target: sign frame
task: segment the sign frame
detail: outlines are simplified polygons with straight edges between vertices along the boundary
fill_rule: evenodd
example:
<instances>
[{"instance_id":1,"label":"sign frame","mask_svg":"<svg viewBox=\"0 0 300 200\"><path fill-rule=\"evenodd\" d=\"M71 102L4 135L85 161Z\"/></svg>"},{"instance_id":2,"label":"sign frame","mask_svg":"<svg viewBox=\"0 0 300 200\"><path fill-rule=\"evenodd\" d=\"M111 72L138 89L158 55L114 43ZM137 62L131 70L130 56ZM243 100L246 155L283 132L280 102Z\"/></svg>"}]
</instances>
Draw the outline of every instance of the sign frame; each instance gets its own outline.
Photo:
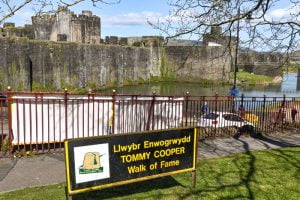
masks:
<instances>
[{"instance_id":1,"label":"sign frame","mask_svg":"<svg viewBox=\"0 0 300 200\"><path fill-rule=\"evenodd\" d=\"M117 186L138 182L143 181L150 180L156 178L182 173L188 172L192 172L194 179L197 177L196 176L197 150L197 129L193 127L183 128L168 129L149 131L132 133L100 136L93 137L81 138L65 140L64 145L66 176L66 181L67 185L66 190L67 195L69 196L85 192L96 190ZM70 154L69 143L73 141L87 140L91 140L99 138L106 138L117 137L137 135L148 134L153 133L173 131L180 131L180 130L184 131L185 130L193 130L194 142L192 148L193 155L192 160L192 167L190 168L182 169L156 174L125 180L99 185L88 187L77 189L71 189L72 184L71 175L70 158ZM193 187L195 184L195 180L193 181Z\"/></svg>"}]
</instances>

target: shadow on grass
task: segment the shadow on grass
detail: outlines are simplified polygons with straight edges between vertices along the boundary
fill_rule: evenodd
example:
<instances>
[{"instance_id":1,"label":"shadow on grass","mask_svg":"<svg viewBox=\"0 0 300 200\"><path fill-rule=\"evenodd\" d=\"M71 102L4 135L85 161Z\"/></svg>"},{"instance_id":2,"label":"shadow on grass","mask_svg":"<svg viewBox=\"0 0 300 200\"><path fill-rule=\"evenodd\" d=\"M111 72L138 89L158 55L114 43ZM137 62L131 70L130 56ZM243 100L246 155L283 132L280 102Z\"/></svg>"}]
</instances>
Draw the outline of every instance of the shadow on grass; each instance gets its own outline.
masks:
<instances>
[{"instance_id":1,"label":"shadow on grass","mask_svg":"<svg viewBox=\"0 0 300 200\"><path fill-rule=\"evenodd\" d=\"M269 179L260 178L260 174L266 172L261 169L267 170L269 169L270 178L272 179L274 167L281 167L287 165L292 166L295 171L291 176L299 180L300 176L300 159L295 156L298 151L286 149L277 149L260 153L250 151L250 145L240 137L240 134L235 134L234 139L240 142L243 146L245 153L227 160L231 163L230 167L226 168L226 163L222 166L217 168L213 165L207 164L206 169L199 167L197 171L198 176L196 189L188 188L171 177L158 178L153 180L130 184L131 185L120 186L82 194L73 197L74 200L84 199L97 199L126 198L130 199L129 195L140 194L138 199L165 199L169 199L165 192L160 192L159 189L169 189L174 191L174 196L168 197L171 199L176 197L176 199L205 199L218 196L221 199L261 199L268 198L271 193L277 192L273 190L269 190L266 192L263 186L277 184L278 179L275 179L274 182L267 182L271 180ZM266 148L270 148L269 144L273 144L280 147L286 147L295 146L295 144L258 134L255 134L250 136L258 139L263 142L266 142ZM274 166L267 163L266 164L257 157L264 154L264 159L268 159L268 155L274 158L283 164L279 165L275 165L277 161L274 164ZM291 188L285 187L286 193L284 197L288 198L289 192L298 193L294 186L294 192ZM171 188L178 186L185 188L184 190L176 191L178 189ZM209 175L214 174L209 178L205 178ZM274 176L278 176L278 174L274 174Z\"/></svg>"},{"instance_id":2,"label":"shadow on grass","mask_svg":"<svg viewBox=\"0 0 300 200\"><path fill-rule=\"evenodd\" d=\"M177 182L174 178L173 179L170 175L165 177L159 178L151 180L128 184L126 185L113 187L100 190L93 191L76 195L73 196L73 200L85 200L104 199L108 199L130 195L138 193L142 193L149 192L149 191L162 189L169 188L176 186L186 187ZM150 195L153 199L153 194L149 194ZM141 199L143 199L142 196Z\"/></svg>"},{"instance_id":3,"label":"shadow on grass","mask_svg":"<svg viewBox=\"0 0 300 200\"><path fill-rule=\"evenodd\" d=\"M219 170L214 170L213 167L215 166L211 166L211 171L217 175L212 178L215 179L213 184L209 181L204 181L203 185L190 193L186 193L181 195L181 199L188 199L193 196L200 197L204 196L209 193L220 194L220 199L256 199L260 196L255 192L263 193L264 189L256 185L261 183L262 180L258 179L257 181L257 171L261 171L260 165L257 164L258 160L257 156L255 152L250 151L250 147L247 142L240 138L241 134L237 133L232 137L243 145L244 153L242 157L236 157L230 161L234 164L235 168ZM300 160L295 157L292 153L299 152L290 150L275 149L273 150L264 152L265 155L269 154L269 155L282 160L288 165L292 165L296 170L295 174L292 175L297 179L300 177ZM256 133L249 133L249 136L257 139L261 141L267 148L272 148L267 144L272 144L281 147L293 147L298 146L293 143L290 143L286 141L275 138L263 136L262 134ZM225 181L227 180L225 179L233 175L231 174L238 174L238 179L230 182ZM201 177L207 175L200 170L198 170ZM244 158L244 163L241 160L243 156Z\"/></svg>"}]
</instances>

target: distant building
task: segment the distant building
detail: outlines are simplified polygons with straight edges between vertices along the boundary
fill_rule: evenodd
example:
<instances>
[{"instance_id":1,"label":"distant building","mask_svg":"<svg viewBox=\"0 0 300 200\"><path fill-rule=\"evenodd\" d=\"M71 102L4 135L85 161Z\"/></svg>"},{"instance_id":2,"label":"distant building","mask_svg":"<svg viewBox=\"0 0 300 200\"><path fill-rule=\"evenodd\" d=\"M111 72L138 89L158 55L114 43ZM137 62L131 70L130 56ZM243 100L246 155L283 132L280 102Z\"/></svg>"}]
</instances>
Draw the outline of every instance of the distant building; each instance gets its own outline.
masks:
<instances>
[{"instance_id":1,"label":"distant building","mask_svg":"<svg viewBox=\"0 0 300 200\"><path fill-rule=\"evenodd\" d=\"M168 46L201 46L203 45L202 41L195 40L191 40L177 39L168 39L167 43L165 44Z\"/></svg>"},{"instance_id":2,"label":"distant building","mask_svg":"<svg viewBox=\"0 0 300 200\"><path fill-rule=\"evenodd\" d=\"M91 11L82 11L83 14L77 15L67 9L61 9L58 13L53 15L49 15L33 16L32 21L35 38L37 40L65 41L72 42L88 43L93 44L100 44L101 26L101 22L100 17L93 15Z\"/></svg>"}]
</instances>

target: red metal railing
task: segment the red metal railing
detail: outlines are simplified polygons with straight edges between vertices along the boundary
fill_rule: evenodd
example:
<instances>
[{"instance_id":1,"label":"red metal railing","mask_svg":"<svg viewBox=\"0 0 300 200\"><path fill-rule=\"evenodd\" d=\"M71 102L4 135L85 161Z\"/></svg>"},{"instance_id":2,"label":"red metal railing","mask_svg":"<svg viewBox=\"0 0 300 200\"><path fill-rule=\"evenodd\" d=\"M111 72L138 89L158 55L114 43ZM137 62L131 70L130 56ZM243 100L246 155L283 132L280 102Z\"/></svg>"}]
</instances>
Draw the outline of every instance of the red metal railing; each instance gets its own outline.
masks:
<instances>
[{"instance_id":1,"label":"red metal railing","mask_svg":"<svg viewBox=\"0 0 300 200\"><path fill-rule=\"evenodd\" d=\"M26 151L42 153L53 151L63 151L63 139L77 138L153 130L191 126L199 127L200 138L229 136L241 133L240 125L228 126L225 119L217 119L210 125L202 127L200 122L207 113L236 113L228 117L241 117L251 122L254 126L254 132L264 132L279 131L289 127L298 128L298 116L294 122L291 113L292 108L300 109L300 103L296 98L276 97L247 97L241 96L237 97L227 96L188 96L168 96L146 95L119 95L114 92L109 95L90 93L86 95L70 94L66 91L62 93L47 93L13 92L1 92L0 101L0 156L11 155L16 151ZM206 102L208 110L200 109Z\"/></svg>"}]
</instances>

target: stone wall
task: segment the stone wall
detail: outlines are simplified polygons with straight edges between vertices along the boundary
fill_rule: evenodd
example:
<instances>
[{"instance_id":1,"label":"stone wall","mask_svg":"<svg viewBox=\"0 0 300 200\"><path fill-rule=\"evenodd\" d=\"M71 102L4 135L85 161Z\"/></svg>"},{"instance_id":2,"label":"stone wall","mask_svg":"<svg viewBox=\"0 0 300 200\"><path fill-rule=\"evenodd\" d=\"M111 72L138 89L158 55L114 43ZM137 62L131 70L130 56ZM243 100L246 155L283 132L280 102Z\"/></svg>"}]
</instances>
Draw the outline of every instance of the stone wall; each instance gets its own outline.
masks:
<instances>
[{"instance_id":1,"label":"stone wall","mask_svg":"<svg viewBox=\"0 0 300 200\"><path fill-rule=\"evenodd\" d=\"M11 85L15 89L24 90L29 90L33 84L50 88L59 89L64 85L68 84L81 87L106 87L126 84L149 80L151 77L160 75L159 64L159 54L160 50L145 48L127 47L104 45L91 45L75 43L39 41L20 39L8 39L0 38L0 52L0 66L1 86Z\"/></svg>"},{"instance_id":2,"label":"stone wall","mask_svg":"<svg viewBox=\"0 0 300 200\"><path fill-rule=\"evenodd\" d=\"M239 69L244 69L245 71L259 75L265 75L274 77L276 76L280 76L282 75L282 71L283 57L281 54L277 53L273 53L255 52L249 51L251 52L240 52L238 56L238 65Z\"/></svg>"},{"instance_id":3,"label":"stone wall","mask_svg":"<svg viewBox=\"0 0 300 200\"><path fill-rule=\"evenodd\" d=\"M88 43L93 44L100 44L101 26L101 22L100 17L94 15L89 11L82 11L83 14L77 15L70 11L71 10L65 9L67 10L60 10L57 14L53 15L49 15L35 16L32 17L32 22L34 30L35 38L37 40L45 40L58 41L58 35L66 35L67 41L72 42Z\"/></svg>"},{"instance_id":4,"label":"stone wall","mask_svg":"<svg viewBox=\"0 0 300 200\"><path fill-rule=\"evenodd\" d=\"M164 64L163 67L162 75L171 78L176 78L177 80L190 81L208 80L229 81L229 76L231 63L230 56L226 53L222 47L194 46L169 46L165 48Z\"/></svg>"},{"instance_id":5,"label":"stone wall","mask_svg":"<svg viewBox=\"0 0 300 200\"><path fill-rule=\"evenodd\" d=\"M34 34L32 25L28 25L27 23L24 27L15 27L15 24L13 23L4 23L3 27L1 28L0 26L0 37L26 37L30 39L34 39Z\"/></svg>"},{"instance_id":6,"label":"stone wall","mask_svg":"<svg viewBox=\"0 0 300 200\"><path fill-rule=\"evenodd\" d=\"M45 87L53 89L60 89L67 85L90 88L100 88L145 82L152 80L176 80L193 81L198 82L204 79L219 80L228 80L229 70L230 70L228 56L221 56L221 50L217 47L170 47L162 48L157 40L153 38L145 40L145 47L132 47L116 45L87 44L29 40L25 38L0 38L0 58L0 75L1 81L0 85L3 87L10 85L16 90L30 90L31 87Z\"/></svg>"}]
</instances>

